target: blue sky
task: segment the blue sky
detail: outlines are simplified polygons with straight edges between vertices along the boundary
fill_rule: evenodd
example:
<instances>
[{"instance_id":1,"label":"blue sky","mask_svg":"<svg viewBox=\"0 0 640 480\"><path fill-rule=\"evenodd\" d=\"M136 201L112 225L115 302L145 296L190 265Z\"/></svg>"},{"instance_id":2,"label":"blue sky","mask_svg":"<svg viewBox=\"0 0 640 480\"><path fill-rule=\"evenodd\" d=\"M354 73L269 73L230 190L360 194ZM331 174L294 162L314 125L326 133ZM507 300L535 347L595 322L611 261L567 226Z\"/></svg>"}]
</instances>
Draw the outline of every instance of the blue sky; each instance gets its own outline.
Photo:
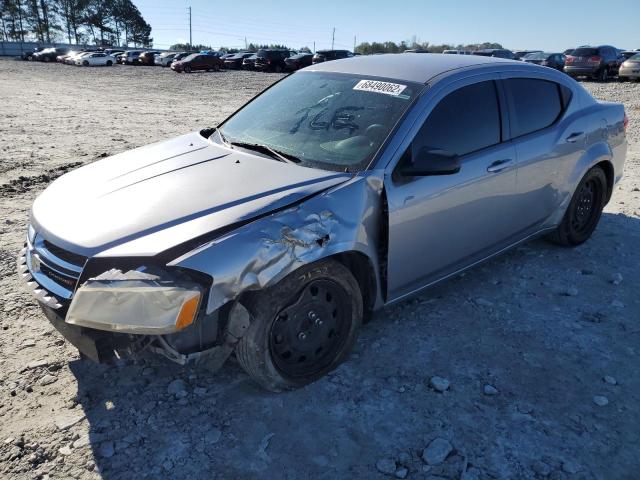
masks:
<instances>
[{"instance_id":1,"label":"blue sky","mask_svg":"<svg viewBox=\"0 0 640 480\"><path fill-rule=\"evenodd\" d=\"M294 48L305 46L318 49L331 47L332 28L336 28L335 47L353 49L354 35L358 43L363 41L410 40L414 37L432 44L498 42L511 49L538 49L559 51L582 44L611 44L619 48L632 49L640 48L640 0L540 0L529 2L498 0L457 0L453 3L446 0L363 1L325 0L318 2L275 0L266 1L236 0L232 2L148 0L133 0L153 29L152 34L155 46L163 49L176 42L189 42L187 7L192 6L193 43L211 44L215 48L221 46L242 47L246 36L248 43L282 43Z\"/></svg>"}]
</instances>

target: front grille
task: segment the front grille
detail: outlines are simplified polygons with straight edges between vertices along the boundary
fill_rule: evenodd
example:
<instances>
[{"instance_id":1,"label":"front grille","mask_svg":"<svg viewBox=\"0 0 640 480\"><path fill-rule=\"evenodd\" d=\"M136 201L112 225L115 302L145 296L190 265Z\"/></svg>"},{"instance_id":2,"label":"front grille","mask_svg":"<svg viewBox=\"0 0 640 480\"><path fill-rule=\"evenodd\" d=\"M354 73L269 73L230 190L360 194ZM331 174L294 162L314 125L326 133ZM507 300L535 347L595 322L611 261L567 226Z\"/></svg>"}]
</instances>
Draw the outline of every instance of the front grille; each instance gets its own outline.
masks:
<instances>
[{"instance_id":1,"label":"front grille","mask_svg":"<svg viewBox=\"0 0 640 480\"><path fill-rule=\"evenodd\" d=\"M30 242L29 238L18 260L18 268L21 276L38 300L54 308L59 308L69 303L72 297L87 258L59 247L45 240L36 233Z\"/></svg>"},{"instance_id":2,"label":"front grille","mask_svg":"<svg viewBox=\"0 0 640 480\"><path fill-rule=\"evenodd\" d=\"M43 243L45 248L46 248L55 255L60 258L70 263L81 266L84 265L87 258L83 256L70 252L59 247L51 243L44 239Z\"/></svg>"}]
</instances>

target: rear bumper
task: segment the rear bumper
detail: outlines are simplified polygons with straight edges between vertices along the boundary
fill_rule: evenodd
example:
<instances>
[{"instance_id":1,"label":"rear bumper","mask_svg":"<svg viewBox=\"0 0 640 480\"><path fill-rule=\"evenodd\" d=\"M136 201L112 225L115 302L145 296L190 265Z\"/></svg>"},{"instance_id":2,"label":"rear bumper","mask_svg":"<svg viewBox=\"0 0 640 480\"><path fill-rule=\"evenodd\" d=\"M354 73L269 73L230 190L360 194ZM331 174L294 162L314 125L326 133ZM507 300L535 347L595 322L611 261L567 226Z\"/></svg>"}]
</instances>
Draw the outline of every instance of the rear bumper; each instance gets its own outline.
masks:
<instances>
[{"instance_id":1,"label":"rear bumper","mask_svg":"<svg viewBox=\"0 0 640 480\"><path fill-rule=\"evenodd\" d=\"M632 78L640 78L640 66L632 68L620 68L618 75L619 77Z\"/></svg>"},{"instance_id":2,"label":"rear bumper","mask_svg":"<svg viewBox=\"0 0 640 480\"><path fill-rule=\"evenodd\" d=\"M581 76L585 76L594 75L600 70L600 66L593 67L579 66L581 67L573 66L564 66L564 72L570 75Z\"/></svg>"}]
</instances>

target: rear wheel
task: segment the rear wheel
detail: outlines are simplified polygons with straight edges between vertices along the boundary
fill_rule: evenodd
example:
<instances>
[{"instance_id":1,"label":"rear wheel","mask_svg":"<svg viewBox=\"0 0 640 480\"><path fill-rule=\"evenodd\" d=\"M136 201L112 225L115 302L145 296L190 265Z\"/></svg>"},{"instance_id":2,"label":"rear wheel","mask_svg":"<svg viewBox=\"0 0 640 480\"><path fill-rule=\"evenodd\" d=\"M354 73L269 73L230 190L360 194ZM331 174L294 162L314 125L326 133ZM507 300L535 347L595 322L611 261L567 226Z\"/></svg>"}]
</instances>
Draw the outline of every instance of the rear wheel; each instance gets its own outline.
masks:
<instances>
[{"instance_id":1,"label":"rear wheel","mask_svg":"<svg viewBox=\"0 0 640 480\"><path fill-rule=\"evenodd\" d=\"M607 68L605 67L598 73L597 78L597 80L601 82L606 82L609 78L609 73Z\"/></svg>"},{"instance_id":2,"label":"rear wheel","mask_svg":"<svg viewBox=\"0 0 640 480\"><path fill-rule=\"evenodd\" d=\"M274 69L275 73L282 73L282 67L280 65L276 65Z\"/></svg>"},{"instance_id":3,"label":"rear wheel","mask_svg":"<svg viewBox=\"0 0 640 480\"><path fill-rule=\"evenodd\" d=\"M346 267L334 260L325 260L304 266L289 275L271 288L249 296L243 303L251 313L252 325L236 347L236 357L243 368L254 380L266 389L277 392L297 388L315 381L338 366L344 359L354 344L362 321L363 311L362 296L357 281Z\"/></svg>"},{"instance_id":4,"label":"rear wheel","mask_svg":"<svg viewBox=\"0 0 640 480\"><path fill-rule=\"evenodd\" d=\"M45 63L47 63L51 61L51 59L47 56L45 56L43 60L44 60Z\"/></svg>"},{"instance_id":5,"label":"rear wheel","mask_svg":"<svg viewBox=\"0 0 640 480\"><path fill-rule=\"evenodd\" d=\"M216 64L215 66L214 64L213 70L216 72L220 71L220 66Z\"/></svg>"},{"instance_id":6,"label":"rear wheel","mask_svg":"<svg viewBox=\"0 0 640 480\"><path fill-rule=\"evenodd\" d=\"M106 62L107 67L108 66L112 66L113 64L113 62L109 60Z\"/></svg>"},{"instance_id":7,"label":"rear wheel","mask_svg":"<svg viewBox=\"0 0 640 480\"><path fill-rule=\"evenodd\" d=\"M576 189L562 221L555 232L548 237L552 242L565 246L576 246L582 244L591 236L599 221L606 202L608 190L606 175L600 167L594 167L586 173Z\"/></svg>"}]
</instances>

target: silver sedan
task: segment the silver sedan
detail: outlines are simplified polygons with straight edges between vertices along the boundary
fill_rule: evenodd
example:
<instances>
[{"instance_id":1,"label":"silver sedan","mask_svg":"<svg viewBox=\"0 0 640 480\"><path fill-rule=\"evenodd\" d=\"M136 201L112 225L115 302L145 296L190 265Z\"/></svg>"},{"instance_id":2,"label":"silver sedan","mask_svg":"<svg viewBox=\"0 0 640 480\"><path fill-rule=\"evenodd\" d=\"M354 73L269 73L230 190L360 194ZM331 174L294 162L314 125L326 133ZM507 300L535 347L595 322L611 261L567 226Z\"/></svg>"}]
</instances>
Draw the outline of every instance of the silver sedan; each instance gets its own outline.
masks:
<instances>
[{"instance_id":1,"label":"silver sedan","mask_svg":"<svg viewBox=\"0 0 640 480\"><path fill-rule=\"evenodd\" d=\"M19 273L54 326L87 357L103 362L149 349L180 363L207 361L215 370L233 353L250 376L265 388L276 391L299 387L323 376L345 359L363 322L374 311L405 298L541 234L563 246L574 247L590 239L622 173L625 159L627 118L622 105L596 101L577 82L555 70L521 62L478 56L425 54L364 56L313 65L277 82L218 126L116 155L68 173L51 184L33 203L29 232L19 259Z\"/></svg>"}]
</instances>

